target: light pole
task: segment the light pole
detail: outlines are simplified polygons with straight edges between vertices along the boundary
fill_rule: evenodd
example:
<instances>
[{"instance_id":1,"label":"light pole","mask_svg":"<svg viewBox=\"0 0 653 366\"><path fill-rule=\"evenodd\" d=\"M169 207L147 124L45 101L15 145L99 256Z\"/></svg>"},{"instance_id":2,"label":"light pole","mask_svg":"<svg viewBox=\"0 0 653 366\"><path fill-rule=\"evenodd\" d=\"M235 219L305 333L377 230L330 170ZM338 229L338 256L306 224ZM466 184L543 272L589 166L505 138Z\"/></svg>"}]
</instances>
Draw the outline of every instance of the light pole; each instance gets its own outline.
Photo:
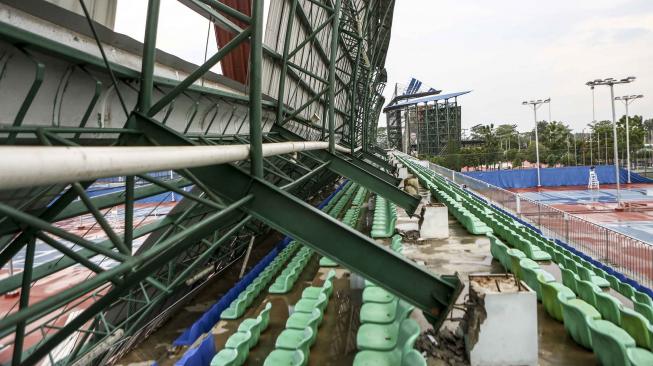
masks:
<instances>
[{"instance_id":1,"label":"light pole","mask_svg":"<svg viewBox=\"0 0 653 366\"><path fill-rule=\"evenodd\" d=\"M613 132L613 140L614 138L613 148L617 194L617 206L621 207L620 185L619 172L617 137L616 118L615 108L614 99L615 101L614 92L614 85L619 84L625 84L633 82L636 78L633 76L629 76L629 77L619 80L613 78L601 79L596 79L585 84L590 86L605 85L610 87L610 93L612 114Z\"/></svg>"},{"instance_id":2,"label":"light pole","mask_svg":"<svg viewBox=\"0 0 653 366\"><path fill-rule=\"evenodd\" d=\"M643 98L643 95L630 95L626 96L616 97L615 100L620 100L624 103L626 111L626 153L627 175L627 181L630 185L631 181L631 172L630 155L629 132L629 107L628 109L630 103L637 99Z\"/></svg>"},{"instance_id":3,"label":"light pole","mask_svg":"<svg viewBox=\"0 0 653 366\"><path fill-rule=\"evenodd\" d=\"M521 105L532 105L534 113L535 131L536 154L537 174L537 187L541 187L540 165L539 150L538 126L537 121L537 110L541 105L546 103L550 103L550 97L544 100L538 99L539 100L523 101Z\"/></svg>"},{"instance_id":4,"label":"light pole","mask_svg":"<svg viewBox=\"0 0 653 366\"><path fill-rule=\"evenodd\" d=\"M595 88L593 84L592 83L594 82L587 82L586 84L588 87L589 85L592 92L592 122L595 126L596 123L595 112ZM592 135L590 130L590 165L593 165L592 148ZM597 149L600 149L600 146L598 146ZM599 154L600 156L600 152L599 150Z\"/></svg>"}]
</instances>

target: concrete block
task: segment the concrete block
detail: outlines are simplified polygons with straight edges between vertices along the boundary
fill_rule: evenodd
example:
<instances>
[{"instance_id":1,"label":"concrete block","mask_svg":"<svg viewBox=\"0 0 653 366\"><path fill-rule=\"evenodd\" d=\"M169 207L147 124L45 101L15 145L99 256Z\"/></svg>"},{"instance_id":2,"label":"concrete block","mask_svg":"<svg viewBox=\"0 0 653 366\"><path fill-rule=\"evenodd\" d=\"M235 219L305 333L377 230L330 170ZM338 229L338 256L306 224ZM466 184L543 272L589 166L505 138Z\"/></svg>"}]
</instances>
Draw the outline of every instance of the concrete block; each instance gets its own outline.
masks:
<instances>
[{"instance_id":1,"label":"concrete block","mask_svg":"<svg viewBox=\"0 0 653 366\"><path fill-rule=\"evenodd\" d=\"M422 217L423 217L422 223L420 229L420 239L444 239L449 237L449 233L448 210L446 206L442 204L430 204L424 206Z\"/></svg>"},{"instance_id":2,"label":"concrete block","mask_svg":"<svg viewBox=\"0 0 653 366\"><path fill-rule=\"evenodd\" d=\"M403 179L405 179L409 177L409 173L407 168L405 167L399 167L397 171L398 178Z\"/></svg>"},{"instance_id":3,"label":"concrete block","mask_svg":"<svg viewBox=\"0 0 653 366\"><path fill-rule=\"evenodd\" d=\"M469 305L463 322L463 329L465 336L465 344L471 366L485 366L538 365L537 303L536 294L523 283L516 281L512 275L470 275Z\"/></svg>"}]
</instances>

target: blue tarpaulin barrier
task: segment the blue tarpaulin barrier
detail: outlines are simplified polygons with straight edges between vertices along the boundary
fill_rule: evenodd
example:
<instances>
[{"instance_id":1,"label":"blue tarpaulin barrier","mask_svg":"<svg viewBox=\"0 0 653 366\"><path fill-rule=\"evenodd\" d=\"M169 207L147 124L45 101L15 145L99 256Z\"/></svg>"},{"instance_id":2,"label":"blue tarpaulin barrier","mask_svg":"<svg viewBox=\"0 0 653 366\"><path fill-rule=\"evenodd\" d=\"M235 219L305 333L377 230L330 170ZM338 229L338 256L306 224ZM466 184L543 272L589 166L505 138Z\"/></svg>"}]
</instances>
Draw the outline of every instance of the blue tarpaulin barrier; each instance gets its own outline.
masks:
<instances>
[{"instance_id":1,"label":"blue tarpaulin barrier","mask_svg":"<svg viewBox=\"0 0 653 366\"><path fill-rule=\"evenodd\" d=\"M528 188L537 186L537 169L521 169L519 170L508 170L488 171L466 172L464 174L496 186L503 188ZM547 168L540 169L541 179L541 185L544 187L567 186L584 186L588 185L590 166L579 166L577 167ZM614 184L616 181L613 165L603 165L594 167L600 184ZM653 180L631 172L631 183L653 183ZM620 168L620 183L627 183L627 173L626 169Z\"/></svg>"},{"instance_id":2,"label":"blue tarpaulin barrier","mask_svg":"<svg viewBox=\"0 0 653 366\"><path fill-rule=\"evenodd\" d=\"M216 355L215 342L213 334L209 333L207 337L203 340L197 348L193 348L186 351L182 358L175 363L175 366L206 366L210 364L212 359Z\"/></svg>"},{"instance_id":3,"label":"blue tarpaulin barrier","mask_svg":"<svg viewBox=\"0 0 653 366\"><path fill-rule=\"evenodd\" d=\"M217 302L196 321L179 336L173 343L174 346L188 346L195 342L201 335L210 331L213 326L218 323L221 314L247 287L274 259L293 239L286 236L238 282ZM320 209L327 205L337 192L341 190L348 181L345 181L330 195L316 207Z\"/></svg>"}]
</instances>

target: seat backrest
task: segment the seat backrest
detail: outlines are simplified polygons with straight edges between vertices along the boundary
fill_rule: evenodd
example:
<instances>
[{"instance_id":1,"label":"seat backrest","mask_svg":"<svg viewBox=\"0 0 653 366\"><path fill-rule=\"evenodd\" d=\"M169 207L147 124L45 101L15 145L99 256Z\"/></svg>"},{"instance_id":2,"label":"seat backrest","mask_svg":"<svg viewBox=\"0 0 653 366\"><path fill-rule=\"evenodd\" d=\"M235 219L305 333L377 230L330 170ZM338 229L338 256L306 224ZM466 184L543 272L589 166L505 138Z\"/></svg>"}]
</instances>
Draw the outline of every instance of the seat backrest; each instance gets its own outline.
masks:
<instances>
[{"instance_id":1,"label":"seat backrest","mask_svg":"<svg viewBox=\"0 0 653 366\"><path fill-rule=\"evenodd\" d=\"M649 322L644 316L627 307L623 307L620 309L621 317L621 327L635 339L637 346L651 349L651 338L649 330Z\"/></svg>"},{"instance_id":2,"label":"seat backrest","mask_svg":"<svg viewBox=\"0 0 653 366\"><path fill-rule=\"evenodd\" d=\"M652 324L653 324L653 307L650 306L644 303L637 301L638 300L634 297L630 299L633 301L635 311L641 314Z\"/></svg>"},{"instance_id":3,"label":"seat backrest","mask_svg":"<svg viewBox=\"0 0 653 366\"><path fill-rule=\"evenodd\" d=\"M592 346L600 364L611 365L626 365L630 364L627 353L627 349L625 345L625 339L628 338L626 334L623 334L623 330L610 322L602 320L592 320L587 321L590 330L592 341Z\"/></svg>"},{"instance_id":4,"label":"seat backrest","mask_svg":"<svg viewBox=\"0 0 653 366\"><path fill-rule=\"evenodd\" d=\"M325 294L321 293L318 297L318 298L315 304L315 308L319 308L323 312L326 307L328 300Z\"/></svg>"},{"instance_id":5,"label":"seat backrest","mask_svg":"<svg viewBox=\"0 0 653 366\"><path fill-rule=\"evenodd\" d=\"M561 273L563 282L563 284L571 289L574 293L578 293L577 291L576 280L572 271L562 266L560 266Z\"/></svg>"},{"instance_id":6,"label":"seat backrest","mask_svg":"<svg viewBox=\"0 0 653 366\"><path fill-rule=\"evenodd\" d=\"M270 317L270 313L272 305L272 303L268 302L265 307L260 313L256 319L260 319L260 324L261 330L259 331L263 332L267 327L269 323Z\"/></svg>"},{"instance_id":7,"label":"seat backrest","mask_svg":"<svg viewBox=\"0 0 653 366\"><path fill-rule=\"evenodd\" d=\"M579 297L591 305L596 307L596 300L595 289L593 285L590 281L581 280L576 282L577 289L577 293ZM598 291L601 292L600 288Z\"/></svg>"},{"instance_id":8,"label":"seat backrest","mask_svg":"<svg viewBox=\"0 0 653 366\"><path fill-rule=\"evenodd\" d=\"M620 308L623 306L619 300L613 296L607 293L601 292L595 293L596 302L596 306L599 311L605 320L607 320L617 325L621 326L621 315Z\"/></svg>"},{"instance_id":9,"label":"seat backrest","mask_svg":"<svg viewBox=\"0 0 653 366\"><path fill-rule=\"evenodd\" d=\"M307 326L304 330L303 338L302 339L299 343L297 347L297 350L301 351L306 359L308 359L310 350L311 342L313 338L314 333L312 328Z\"/></svg>"},{"instance_id":10,"label":"seat backrest","mask_svg":"<svg viewBox=\"0 0 653 366\"><path fill-rule=\"evenodd\" d=\"M643 303L650 306L653 306L653 301L649 295L645 293L638 291L634 291L634 296L633 296L638 302Z\"/></svg>"},{"instance_id":11,"label":"seat backrest","mask_svg":"<svg viewBox=\"0 0 653 366\"><path fill-rule=\"evenodd\" d=\"M420 333L420 328L416 321L412 319L406 318L400 323L398 336L397 338L396 349L400 349L402 353L407 349L412 349Z\"/></svg>"},{"instance_id":12,"label":"seat backrest","mask_svg":"<svg viewBox=\"0 0 653 366\"><path fill-rule=\"evenodd\" d=\"M592 273L586 268L583 266L577 266L577 272L576 272L582 280L591 281L591 277Z\"/></svg>"},{"instance_id":13,"label":"seat backrest","mask_svg":"<svg viewBox=\"0 0 653 366\"><path fill-rule=\"evenodd\" d=\"M394 318L402 320L408 318L412 312L415 308L413 305L407 302L402 300L398 300L398 302L396 310L396 317Z\"/></svg>"},{"instance_id":14,"label":"seat backrest","mask_svg":"<svg viewBox=\"0 0 653 366\"><path fill-rule=\"evenodd\" d=\"M634 288L629 284L624 282L620 282L618 291L623 295L628 298L630 298L634 296L634 292L635 292Z\"/></svg>"}]
</instances>

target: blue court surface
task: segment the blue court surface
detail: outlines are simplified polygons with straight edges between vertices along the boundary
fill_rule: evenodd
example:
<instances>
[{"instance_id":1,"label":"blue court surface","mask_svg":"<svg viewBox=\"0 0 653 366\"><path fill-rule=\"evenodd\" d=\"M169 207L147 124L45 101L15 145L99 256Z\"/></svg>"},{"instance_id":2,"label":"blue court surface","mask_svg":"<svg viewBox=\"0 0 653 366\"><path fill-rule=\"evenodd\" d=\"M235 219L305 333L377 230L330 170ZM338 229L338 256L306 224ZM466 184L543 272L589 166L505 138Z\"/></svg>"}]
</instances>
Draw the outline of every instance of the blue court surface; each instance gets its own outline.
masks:
<instances>
[{"instance_id":1,"label":"blue court surface","mask_svg":"<svg viewBox=\"0 0 653 366\"><path fill-rule=\"evenodd\" d=\"M617 193L617 189L602 189L598 191L584 190L566 190L538 192L527 192L519 193L522 197L547 204L580 204L596 202L607 203L616 202ZM647 196L647 188L629 188L627 189L621 189L621 200L626 202L649 201L653 201L653 196ZM653 188L648 189L653 191Z\"/></svg>"},{"instance_id":2,"label":"blue court surface","mask_svg":"<svg viewBox=\"0 0 653 366\"><path fill-rule=\"evenodd\" d=\"M653 244L653 221L624 221L626 222L606 223L601 223L601 225L605 226L613 230L620 232L648 243Z\"/></svg>"},{"instance_id":3,"label":"blue court surface","mask_svg":"<svg viewBox=\"0 0 653 366\"><path fill-rule=\"evenodd\" d=\"M553 206L566 211L570 211L570 206L562 207L558 205L592 205L597 211L590 210L579 206L577 210L572 208L579 216L598 224L653 245L653 211L643 210L618 212L611 210L616 206L607 204L616 203L617 189L602 189L597 191L585 190L564 190L537 192L524 192L519 194L524 198ZM653 195L647 195L647 189L651 192L652 188L629 188L621 190L621 202L639 203L653 203Z\"/></svg>"}]
</instances>

